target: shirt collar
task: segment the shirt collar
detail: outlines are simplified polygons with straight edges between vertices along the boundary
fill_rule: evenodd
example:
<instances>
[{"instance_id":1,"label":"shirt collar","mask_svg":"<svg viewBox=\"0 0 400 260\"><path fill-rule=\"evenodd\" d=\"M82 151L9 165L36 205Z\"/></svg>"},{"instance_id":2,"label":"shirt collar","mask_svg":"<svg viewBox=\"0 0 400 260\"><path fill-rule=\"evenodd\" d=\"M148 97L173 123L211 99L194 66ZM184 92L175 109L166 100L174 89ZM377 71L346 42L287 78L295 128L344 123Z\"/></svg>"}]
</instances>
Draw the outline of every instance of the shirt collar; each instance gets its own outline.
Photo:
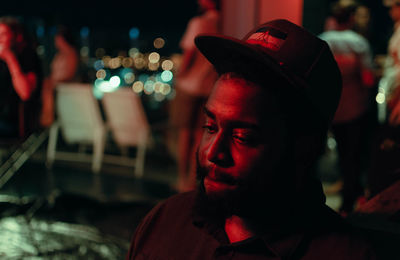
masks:
<instances>
[{"instance_id":1,"label":"shirt collar","mask_svg":"<svg viewBox=\"0 0 400 260\"><path fill-rule=\"evenodd\" d=\"M202 216L198 215L194 215L193 220L193 224L197 227L204 230L206 232L219 242L221 247L245 247L258 246L256 247L264 246L269 251L278 257L285 258L290 258L296 252L298 248L306 242L306 237L305 233L300 231L292 233L280 233L276 232L276 231L259 236L252 237L248 239L239 242L231 243L230 244L222 224L208 222L207 219Z\"/></svg>"},{"instance_id":2,"label":"shirt collar","mask_svg":"<svg viewBox=\"0 0 400 260\"><path fill-rule=\"evenodd\" d=\"M308 243L313 232L319 232L323 229L329 229L338 224L341 218L329 208L325 205L319 210L321 210L319 215L318 213L312 217L315 221L308 219L307 223L302 223L298 222L299 225L295 224L293 226L293 221L288 222L286 226L281 225L282 228L267 231L262 235L250 238L246 240L230 244L223 227L223 223L211 222L205 217L199 214L193 214L193 224L208 233L219 242L221 247L240 247L265 245L266 249L275 255L282 258L289 258L291 257ZM264 243L260 243L261 240Z\"/></svg>"}]
</instances>

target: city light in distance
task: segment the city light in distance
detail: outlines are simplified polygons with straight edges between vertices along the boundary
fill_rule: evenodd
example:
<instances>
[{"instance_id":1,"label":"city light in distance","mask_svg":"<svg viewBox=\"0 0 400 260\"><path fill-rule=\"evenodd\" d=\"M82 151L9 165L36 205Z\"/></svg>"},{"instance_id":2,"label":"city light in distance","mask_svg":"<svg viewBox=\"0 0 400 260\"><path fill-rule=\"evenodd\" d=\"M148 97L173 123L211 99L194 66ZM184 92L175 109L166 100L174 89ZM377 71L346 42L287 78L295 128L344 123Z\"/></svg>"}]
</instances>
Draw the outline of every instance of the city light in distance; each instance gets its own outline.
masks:
<instances>
[{"instance_id":1,"label":"city light in distance","mask_svg":"<svg viewBox=\"0 0 400 260\"><path fill-rule=\"evenodd\" d=\"M162 69L165 70L172 70L174 66L173 62L170 60L164 60L161 65Z\"/></svg>"},{"instance_id":2,"label":"city light in distance","mask_svg":"<svg viewBox=\"0 0 400 260\"><path fill-rule=\"evenodd\" d=\"M161 77L162 81L167 82L171 81L173 77L173 73L171 71L167 70L166 70L161 73Z\"/></svg>"},{"instance_id":3,"label":"city light in distance","mask_svg":"<svg viewBox=\"0 0 400 260\"><path fill-rule=\"evenodd\" d=\"M151 52L153 53L150 53L148 57L149 61L149 62L154 63L158 63L160 59L160 57L159 53L155 52Z\"/></svg>"},{"instance_id":4,"label":"city light in distance","mask_svg":"<svg viewBox=\"0 0 400 260\"><path fill-rule=\"evenodd\" d=\"M153 41L153 45L156 49L160 49L164 47L165 43L165 40L163 38L159 37L157 38Z\"/></svg>"}]
</instances>

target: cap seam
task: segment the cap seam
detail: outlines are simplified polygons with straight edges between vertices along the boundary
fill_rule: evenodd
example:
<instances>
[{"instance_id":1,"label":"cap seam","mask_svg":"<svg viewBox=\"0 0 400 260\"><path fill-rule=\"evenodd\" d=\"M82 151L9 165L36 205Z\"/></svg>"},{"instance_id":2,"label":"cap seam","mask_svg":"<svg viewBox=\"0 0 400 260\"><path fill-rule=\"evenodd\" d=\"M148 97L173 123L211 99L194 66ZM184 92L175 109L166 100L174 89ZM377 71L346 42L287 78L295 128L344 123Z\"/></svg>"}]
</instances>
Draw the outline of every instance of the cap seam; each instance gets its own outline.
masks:
<instances>
[{"instance_id":1,"label":"cap seam","mask_svg":"<svg viewBox=\"0 0 400 260\"><path fill-rule=\"evenodd\" d=\"M315 66L316 64L320 59L320 58L326 47L324 44L320 51L318 55L310 67L305 74L305 75L307 78Z\"/></svg>"}]
</instances>

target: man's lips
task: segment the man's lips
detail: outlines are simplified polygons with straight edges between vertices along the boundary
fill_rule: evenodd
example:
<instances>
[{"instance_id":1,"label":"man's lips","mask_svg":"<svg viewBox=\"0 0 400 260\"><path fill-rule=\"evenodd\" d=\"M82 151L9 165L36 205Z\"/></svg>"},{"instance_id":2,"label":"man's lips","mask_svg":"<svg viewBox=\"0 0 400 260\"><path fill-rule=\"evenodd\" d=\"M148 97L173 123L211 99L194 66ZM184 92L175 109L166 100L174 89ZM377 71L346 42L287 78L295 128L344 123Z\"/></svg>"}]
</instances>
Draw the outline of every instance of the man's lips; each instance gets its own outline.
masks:
<instances>
[{"instance_id":1,"label":"man's lips","mask_svg":"<svg viewBox=\"0 0 400 260\"><path fill-rule=\"evenodd\" d=\"M205 178L209 180L207 181L211 181L216 183L225 184L229 186L233 186L237 185L237 181L231 174L224 171L222 171L214 167L212 167L212 168L208 170L206 175Z\"/></svg>"},{"instance_id":2,"label":"man's lips","mask_svg":"<svg viewBox=\"0 0 400 260\"><path fill-rule=\"evenodd\" d=\"M236 185L223 182L220 181L209 177L210 176L206 176L204 179L204 186L206 190L206 191L210 192L215 191L228 190L233 189L237 186Z\"/></svg>"}]
</instances>

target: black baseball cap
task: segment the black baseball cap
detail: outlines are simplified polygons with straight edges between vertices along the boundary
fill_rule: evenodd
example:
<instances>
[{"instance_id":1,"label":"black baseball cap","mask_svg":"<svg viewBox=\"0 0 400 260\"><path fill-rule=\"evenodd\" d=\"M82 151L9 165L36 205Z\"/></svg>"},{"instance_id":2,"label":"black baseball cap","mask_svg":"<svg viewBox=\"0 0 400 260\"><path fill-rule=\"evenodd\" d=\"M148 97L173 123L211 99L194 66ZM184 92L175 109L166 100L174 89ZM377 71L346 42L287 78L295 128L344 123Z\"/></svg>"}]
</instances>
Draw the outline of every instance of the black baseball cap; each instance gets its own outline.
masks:
<instances>
[{"instance_id":1,"label":"black baseball cap","mask_svg":"<svg viewBox=\"0 0 400 260\"><path fill-rule=\"evenodd\" d=\"M318 120L322 120L328 123L332 120L338 105L341 93L342 85L340 70L327 43L298 25L282 19L267 22L258 26L247 34L242 40L228 36L212 34L203 34L195 37L195 44L204 56L211 62L218 73L233 72L239 68L234 64L241 63L246 63L244 69L257 72L261 77L271 72L285 80L290 84L281 84L293 88L293 94L302 92L305 98L305 102L313 108L313 113L318 116ZM291 93L290 89L285 92Z\"/></svg>"}]
</instances>

